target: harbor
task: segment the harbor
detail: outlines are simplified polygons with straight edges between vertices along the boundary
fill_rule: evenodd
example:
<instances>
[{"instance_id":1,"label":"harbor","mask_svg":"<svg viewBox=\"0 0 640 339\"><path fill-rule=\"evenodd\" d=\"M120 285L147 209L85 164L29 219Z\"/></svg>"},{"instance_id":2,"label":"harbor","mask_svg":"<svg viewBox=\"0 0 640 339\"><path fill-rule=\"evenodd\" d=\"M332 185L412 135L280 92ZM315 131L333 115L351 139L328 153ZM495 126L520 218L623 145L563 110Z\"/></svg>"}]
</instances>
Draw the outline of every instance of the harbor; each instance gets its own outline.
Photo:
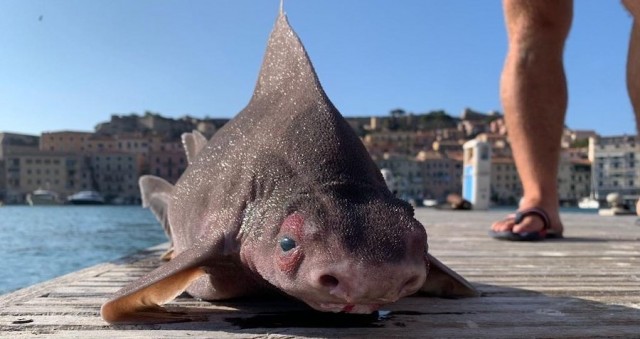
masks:
<instances>
[{"instance_id":1,"label":"harbor","mask_svg":"<svg viewBox=\"0 0 640 339\"><path fill-rule=\"evenodd\" d=\"M479 338L564 337L637 337L640 332L640 229L635 216L604 217L585 213L562 213L566 238L539 242L506 242L490 239L486 234L491 223L505 216L505 211L444 211L418 207L415 214L428 230L430 252L467 279L482 293L482 297L454 300L412 296L387 306L377 314L367 315L327 314L311 311L306 305L281 297L265 299L255 298L212 303L195 300L185 295L170 303L168 307L191 313L199 319L193 322L144 326L108 325L99 316L100 305L115 291L158 266L160 256L167 247L163 244L121 259L100 264L0 296L0 337L23 338L36 336L97 338L112 337L126 338L149 337L159 338L198 337L250 338L333 337L468 337Z\"/></svg>"}]
</instances>

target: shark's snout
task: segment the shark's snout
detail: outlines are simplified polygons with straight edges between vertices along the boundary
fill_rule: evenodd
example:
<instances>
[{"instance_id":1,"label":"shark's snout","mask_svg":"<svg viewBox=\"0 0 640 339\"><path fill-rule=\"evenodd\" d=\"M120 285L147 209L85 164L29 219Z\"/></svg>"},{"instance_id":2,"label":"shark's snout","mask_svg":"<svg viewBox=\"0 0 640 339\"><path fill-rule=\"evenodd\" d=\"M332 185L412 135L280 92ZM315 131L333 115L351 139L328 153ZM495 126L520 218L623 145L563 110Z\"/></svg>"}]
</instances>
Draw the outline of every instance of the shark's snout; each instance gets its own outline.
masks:
<instances>
[{"instance_id":1,"label":"shark's snout","mask_svg":"<svg viewBox=\"0 0 640 339\"><path fill-rule=\"evenodd\" d=\"M396 264L386 263L375 267L355 265L349 262L338 263L313 271L310 277L312 286L316 291L316 295L334 305L369 305L376 310L381 305L395 302L400 298L417 292L424 283L426 276L425 262L418 262L412 263L405 262ZM359 308L346 307L351 311L361 309Z\"/></svg>"},{"instance_id":2,"label":"shark's snout","mask_svg":"<svg viewBox=\"0 0 640 339\"><path fill-rule=\"evenodd\" d=\"M424 281L424 266L421 271L409 272L397 272L400 276L382 278L373 274L369 276L358 275L353 272L320 272L316 284L333 296L344 300L348 302L352 302L361 299L369 299L386 303L392 302L396 301L399 297L414 293L420 288ZM379 280L384 278L386 281Z\"/></svg>"}]
</instances>

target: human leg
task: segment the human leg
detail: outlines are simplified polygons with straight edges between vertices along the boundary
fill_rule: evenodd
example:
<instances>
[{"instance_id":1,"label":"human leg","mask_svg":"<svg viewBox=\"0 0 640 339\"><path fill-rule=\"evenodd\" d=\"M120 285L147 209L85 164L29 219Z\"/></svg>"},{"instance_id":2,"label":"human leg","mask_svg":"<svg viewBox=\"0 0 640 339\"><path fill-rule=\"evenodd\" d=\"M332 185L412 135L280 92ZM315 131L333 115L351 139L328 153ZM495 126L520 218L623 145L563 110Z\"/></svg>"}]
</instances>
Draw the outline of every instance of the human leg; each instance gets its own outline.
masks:
<instances>
[{"instance_id":1,"label":"human leg","mask_svg":"<svg viewBox=\"0 0 640 339\"><path fill-rule=\"evenodd\" d=\"M632 16L633 18L633 23L630 37L627 61L627 87L631 103L635 113L637 130L640 132L640 0L623 0L622 2Z\"/></svg>"},{"instance_id":2,"label":"human leg","mask_svg":"<svg viewBox=\"0 0 640 339\"><path fill-rule=\"evenodd\" d=\"M629 46L627 60L627 87L630 100L635 114L637 130L640 134L640 20L640 1L636 0L623 0L624 5L633 17L633 21L632 30L630 36ZM640 200L637 201L636 208L637 215L640 215Z\"/></svg>"},{"instance_id":3,"label":"human leg","mask_svg":"<svg viewBox=\"0 0 640 339\"><path fill-rule=\"evenodd\" d=\"M571 25L573 6L572 0L504 0L503 3L509 46L501 79L501 98L505 114L505 120L515 163L523 186L523 197L519 206L521 210L537 207L545 211L548 215L551 232L561 233L563 228L559 215L557 179L560 151L560 143L564 125L564 118L567 105L567 90L563 64L563 54L564 44ZM512 231L516 233L537 231L543 229L543 220L535 216L524 217L517 225L512 217L492 224L492 231Z\"/></svg>"}]
</instances>

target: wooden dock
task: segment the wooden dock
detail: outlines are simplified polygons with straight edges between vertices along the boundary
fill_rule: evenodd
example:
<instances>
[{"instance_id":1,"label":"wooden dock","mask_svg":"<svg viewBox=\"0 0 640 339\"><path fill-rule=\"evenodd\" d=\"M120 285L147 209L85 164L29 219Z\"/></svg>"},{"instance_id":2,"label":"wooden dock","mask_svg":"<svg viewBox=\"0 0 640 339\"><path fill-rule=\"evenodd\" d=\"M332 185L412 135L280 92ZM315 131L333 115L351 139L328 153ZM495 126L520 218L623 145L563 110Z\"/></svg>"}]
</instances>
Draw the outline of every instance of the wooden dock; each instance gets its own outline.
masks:
<instances>
[{"instance_id":1,"label":"wooden dock","mask_svg":"<svg viewBox=\"0 0 640 339\"><path fill-rule=\"evenodd\" d=\"M121 260L92 267L0 297L0 337L21 338L29 337L126 338L150 337L154 338L211 337L229 338L354 337L384 338L389 337L443 337L504 338L613 337L640 338L640 226L636 224L636 217L603 217L585 214L564 214L565 239L533 243L517 243L492 240L486 234L491 222L505 215L500 212L459 212L418 209L417 216L427 227L431 252L470 281L483 293L482 297L456 300L410 297L388 306L379 314L362 316L318 313L299 303L281 299L243 300L212 304L181 296L173 305L191 307L208 321L147 326L110 326L99 317L99 308L111 293L157 266L164 247L158 246Z\"/></svg>"}]
</instances>

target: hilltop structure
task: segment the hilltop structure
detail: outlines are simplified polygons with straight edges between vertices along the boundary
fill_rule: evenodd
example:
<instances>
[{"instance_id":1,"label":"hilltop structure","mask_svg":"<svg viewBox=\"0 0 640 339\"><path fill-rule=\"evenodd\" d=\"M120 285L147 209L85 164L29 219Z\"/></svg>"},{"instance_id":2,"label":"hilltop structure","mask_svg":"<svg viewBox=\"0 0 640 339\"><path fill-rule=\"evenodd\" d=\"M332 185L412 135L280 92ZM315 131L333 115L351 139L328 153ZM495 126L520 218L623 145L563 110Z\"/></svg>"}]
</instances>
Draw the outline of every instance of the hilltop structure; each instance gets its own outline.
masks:
<instances>
[{"instance_id":1,"label":"hilltop structure","mask_svg":"<svg viewBox=\"0 0 640 339\"><path fill-rule=\"evenodd\" d=\"M0 133L0 201L7 203L24 203L27 195L37 189L44 189L56 192L63 198L82 190L96 190L103 194L109 201L123 203L139 203L140 197L137 181L141 175L152 174L162 177L170 182L175 183L187 165L180 137L182 133L197 130L209 137L229 119L198 119L190 117L172 119L148 112L141 116L133 114L123 116L112 115L111 120L97 125L94 132L72 131L43 132L41 136L35 136L12 133Z\"/></svg>"}]
</instances>

